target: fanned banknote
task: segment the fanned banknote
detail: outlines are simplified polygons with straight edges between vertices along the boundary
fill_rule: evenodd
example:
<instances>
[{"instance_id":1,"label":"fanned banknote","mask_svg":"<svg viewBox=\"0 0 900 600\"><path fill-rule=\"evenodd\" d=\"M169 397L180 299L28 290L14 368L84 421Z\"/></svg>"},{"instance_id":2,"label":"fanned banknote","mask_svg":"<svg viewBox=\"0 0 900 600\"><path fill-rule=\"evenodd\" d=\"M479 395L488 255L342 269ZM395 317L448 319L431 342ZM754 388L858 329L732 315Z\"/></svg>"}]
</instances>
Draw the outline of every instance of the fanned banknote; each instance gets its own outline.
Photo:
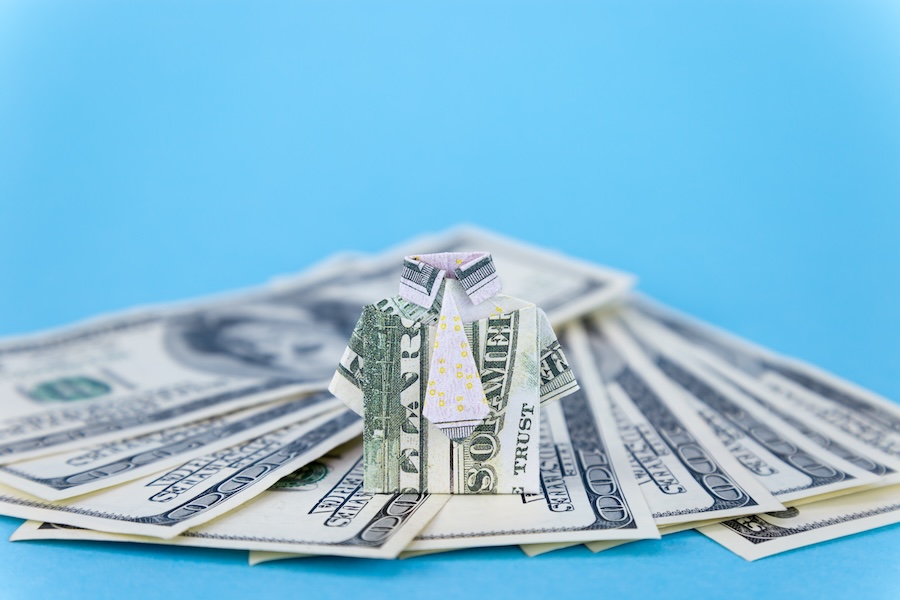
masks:
<instances>
[{"instance_id":1,"label":"fanned banknote","mask_svg":"<svg viewBox=\"0 0 900 600\"><path fill-rule=\"evenodd\" d=\"M731 371L735 378L730 378L696 356L694 347L671 331L663 328L653 321L634 311L624 313L628 320L647 332L654 342L671 348L675 355L685 358L691 365L692 372L698 377L729 389L734 397L746 401L763 410L769 421L783 423L823 450L829 455L850 464L876 478L880 485L890 485L900 482L900 472L868 456L865 446L853 437L826 423L818 422L787 406L781 395L760 383L743 375L738 371Z\"/></svg>"},{"instance_id":2,"label":"fanned banknote","mask_svg":"<svg viewBox=\"0 0 900 600\"><path fill-rule=\"evenodd\" d=\"M0 482L46 500L59 500L110 487L222 449L341 407L342 403L326 392L319 392L294 400L269 404L166 429L137 437L114 441L85 448L0 466Z\"/></svg>"},{"instance_id":3,"label":"fanned banknote","mask_svg":"<svg viewBox=\"0 0 900 600\"><path fill-rule=\"evenodd\" d=\"M174 538L162 539L100 532L58 525L31 525L15 535L19 539L73 539L103 541L125 541L219 548L247 549L275 553L280 558L291 558L301 554L394 559L449 499L447 495L407 494L372 494L362 490L362 445L358 440L337 448L281 480L252 502L209 523L191 529Z\"/></svg>"},{"instance_id":4,"label":"fanned banknote","mask_svg":"<svg viewBox=\"0 0 900 600\"><path fill-rule=\"evenodd\" d=\"M196 458L175 468L80 497L54 502L43 501L8 487L0 485L0 513L27 519L53 522L111 532L169 538L221 515L256 497L281 478L337 446L359 435L361 431L361 419L351 411L339 409L304 422L286 427L226 449Z\"/></svg>"},{"instance_id":5,"label":"fanned banknote","mask_svg":"<svg viewBox=\"0 0 900 600\"><path fill-rule=\"evenodd\" d=\"M737 384L765 398L778 397L771 403L792 415L821 429L857 454L870 459L894 472L900 471L900 407L889 400L806 363L782 356L640 297L630 300L630 306L647 318L670 330L691 345L694 354Z\"/></svg>"},{"instance_id":6,"label":"fanned banknote","mask_svg":"<svg viewBox=\"0 0 900 600\"><path fill-rule=\"evenodd\" d=\"M470 227L421 238L374 258L348 257L326 262L297 277L285 278L262 288L212 299L136 310L95 319L58 330L4 341L0 346L0 462L10 462L131 437L274 400L288 399L303 393L325 389L364 304L395 292L401 256L411 252L444 252L478 247L491 248L509 293L527 297L543 307L552 323L559 323L622 297L634 281L629 275L585 263Z\"/></svg>"},{"instance_id":7,"label":"fanned banknote","mask_svg":"<svg viewBox=\"0 0 900 600\"><path fill-rule=\"evenodd\" d=\"M647 358L673 383L682 390L685 402L699 414L738 461L758 479L778 500L792 505L837 492L849 493L852 489L879 482L880 477L828 452L776 417L769 414L727 381L712 376L665 331L649 323L642 323L634 313L626 312L617 319L632 333L639 332L634 338Z\"/></svg>"},{"instance_id":8,"label":"fanned banknote","mask_svg":"<svg viewBox=\"0 0 900 600\"><path fill-rule=\"evenodd\" d=\"M754 560L809 545L900 522L900 486L895 485L866 491L791 508L784 511L766 513L733 519L699 528L700 532L747 560Z\"/></svg>"}]
</instances>

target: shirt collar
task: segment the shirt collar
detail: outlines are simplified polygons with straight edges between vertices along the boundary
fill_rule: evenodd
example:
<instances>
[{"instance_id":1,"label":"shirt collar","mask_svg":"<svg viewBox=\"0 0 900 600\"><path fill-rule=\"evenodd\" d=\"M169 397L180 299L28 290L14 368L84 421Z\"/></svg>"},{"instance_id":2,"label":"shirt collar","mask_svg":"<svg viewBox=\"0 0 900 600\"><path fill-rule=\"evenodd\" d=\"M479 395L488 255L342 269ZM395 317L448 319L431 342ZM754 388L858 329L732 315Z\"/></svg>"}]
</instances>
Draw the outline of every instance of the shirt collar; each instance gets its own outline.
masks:
<instances>
[{"instance_id":1,"label":"shirt collar","mask_svg":"<svg viewBox=\"0 0 900 600\"><path fill-rule=\"evenodd\" d=\"M445 278L458 279L473 304L479 304L500 292L501 286L491 255L486 252L449 252L441 253L405 256L399 295L409 301L426 308L431 308L440 290Z\"/></svg>"}]
</instances>

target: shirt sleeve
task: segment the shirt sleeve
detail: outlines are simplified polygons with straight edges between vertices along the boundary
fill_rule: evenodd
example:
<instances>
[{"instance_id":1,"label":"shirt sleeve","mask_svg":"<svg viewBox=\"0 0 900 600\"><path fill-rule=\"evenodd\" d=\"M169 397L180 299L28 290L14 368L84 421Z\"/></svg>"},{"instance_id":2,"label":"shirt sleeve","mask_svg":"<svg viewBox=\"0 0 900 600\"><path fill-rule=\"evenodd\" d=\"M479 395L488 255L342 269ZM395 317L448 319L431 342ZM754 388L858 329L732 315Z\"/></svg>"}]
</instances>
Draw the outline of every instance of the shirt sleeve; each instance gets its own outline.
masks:
<instances>
[{"instance_id":1,"label":"shirt sleeve","mask_svg":"<svg viewBox=\"0 0 900 600\"><path fill-rule=\"evenodd\" d=\"M363 372L364 324L367 320L367 311L373 310L371 306L366 306L351 335L350 339L328 388L331 393L341 400L352 410L361 416L363 415L364 396L362 381Z\"/></svg>"},{"instance_id":2,"label":"shirt sleeve","mask_svg":"<svg viewBox=\"0 0 900 600\"><path fill-rule=\"evenodd\" d=\"M538 341L540 360L540 400L542 405L558 400L578 390L579 386L546 315L543 310L538 309Z\"/></svg>"}]
</instances>

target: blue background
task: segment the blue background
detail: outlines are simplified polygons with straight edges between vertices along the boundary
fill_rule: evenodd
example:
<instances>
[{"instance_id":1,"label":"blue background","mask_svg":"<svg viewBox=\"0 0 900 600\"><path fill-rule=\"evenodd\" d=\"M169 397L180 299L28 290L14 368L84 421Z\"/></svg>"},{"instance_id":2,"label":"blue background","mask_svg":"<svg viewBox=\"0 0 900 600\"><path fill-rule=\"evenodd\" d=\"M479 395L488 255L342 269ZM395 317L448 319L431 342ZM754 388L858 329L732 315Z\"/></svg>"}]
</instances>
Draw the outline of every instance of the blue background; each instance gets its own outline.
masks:
<instances>
[{"instance_id":1,"label":"blue background","mask_svg":"<svg viewBox=\"0 0 900 600\"><path fill-rule=\"evenodd\" d=\"M466 221L639 274L645 292L781 351L801 356L897 400L900 393L900 3L885 1L518 1L78 2L0 1L0 335L22 333L137 304L179 299L254 284L348 248L373 252L419 233ZM235 596L364 594L366 598L633 596L665 598L854 595L869 598L900 597L900 525L747 564L693 531L594 555L580 547L529 560L516 549L477 550L399 562L310 559L247 568L243 552L88 543L0 543L0 596L5 598ZM20 521L0 517L0 537L10 534Z\"/></svg>"}]
</instances>

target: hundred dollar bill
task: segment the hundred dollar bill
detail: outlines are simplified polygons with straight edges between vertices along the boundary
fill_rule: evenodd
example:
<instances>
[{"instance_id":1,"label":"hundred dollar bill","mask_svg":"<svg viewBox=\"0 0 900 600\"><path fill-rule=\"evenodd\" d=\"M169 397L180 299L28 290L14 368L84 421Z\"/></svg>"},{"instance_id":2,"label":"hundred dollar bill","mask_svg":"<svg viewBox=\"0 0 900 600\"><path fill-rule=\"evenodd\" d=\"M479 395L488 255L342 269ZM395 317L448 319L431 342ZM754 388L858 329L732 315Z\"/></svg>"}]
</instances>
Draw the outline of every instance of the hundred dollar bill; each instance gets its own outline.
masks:
<instances>
[{"instance_id":1,"label":"hundred dollar bill","mask_svg":"<svg viewBox=\"0 0 900 600\"><path fill-rule=\"evenodd\" d=\"M221 515L254 498L281 478L361 433L361 419L351 411L340 410L321 415L301 424L292 425L214 453L195 458L177 467L111 488L56 502L43 501L0 484L0 514L111 532L169 538Z\"/></svg>"},{"instance_id":2,"label":"hundred dollar bill","mask_svg":"<svg viewBox=\"0 0 900 600\"><path fill-rule=\"evenodd\" d=\"M738 462L705 424L685 403L683 395L645 356L623 328L613 319L598 320L588 319L581 322L586 333L585 342L573 343L572 350L588 368L597 372L604 385L591 390L594 403L609 403L643 493L658 526L783 509L779 501Z\"/></svg>"},{"instance_id":3,"label":"hundred dollar bill","mask_svg":"<svg viewBox=\"0 0 900 600\"><path fill-rule=\"evenodd\" d=\"M582 390L542 409L539 454L541 492L536 494L483 496L454 496L440 513L405 550L415 551L558 541L581 541L603 539L642 539L659 537L652 518L635 480L607 407L591 403ZM583 387L594 385L587 370L576 364L572 368L586 376Z\"/></svg>"},{"instance_id":4,"label":"hundred dollar bill","mask_svg":"<svg viewBox=\"0 0 900 600\"><path fill-rule=\"evenodd\" d=\"M362 443L357 440L338 448L282 479L252 502L213 521L186 531L174 538L164 540L131 535L105 533L55 525L25 528L12 539L60 538L105 541L126 541L262 551L276 554L280 558L292 558L299 554L381 558L395 558L404 547L446 503L450 496L408 493L374 494L362 490Z\"/></svg>"},{"instance_id":5,"label":"hundred dollar bill","mask_svg":"<svg viewBox=\"0 0 900 600\"><path fill-rule=\"evenodd\" d=\"M418 239L375 258L347 257L328 262L298 277L285 278L257 289L211 299L140 309L99 318L57 330L0 342L0 462L7 463L142 434L271 401L325 389L364 304L395 293L403 253L489 249L504 273L504 288L543 307L552 323L558 323L622 297L632 284L631 276L511 241L481 230L466 228Z\"/></svg>"},{"instance_id":6,"label":"hundred dollar bill","mask_svg":"<svg viewBox=\"0 0 900 600\"><path fill-rule=\"evenodd\" d=\"M825 541L900 522L900 484L866 491L791 508L787 510L747 516L729 520L699 528L700 532L742 557L750 561Z\"/></svg>"},{"instance_id":7,"label":"hundred dollar bill","mask_svg":"<svg viewBox=\"0 0 900 600\"><path fill-rule=\"evenodd\" d=\"M646 357L673 383L679 387L687 404L695 410L739 462L747 469L775 496L784 503L794 504L841 491L845 493L861 486L878 482L879 477L830 453L766 411L725 380L709 376L707 370L666 330L647 321L627 310L619 320L632 335Z\"/></svg>"},{"instance_id":8,"label":"hundred dollar bill","mask_svg":"<svg viewBox=\"0 0 900 600\"><path fill-rule=\"evenodd\" d=\"M326 392L319 392L301 398L240 411L162 430L137 437L114 441L64 453L36 458L0 467L0 482L46 500L61 500L116 485L184 462L198 456L211 453L261 435L342 407L342 403Z\"/></svg>"},{"instance_id":9,"label":"hundred dollar bill","mask_svg":"<svg viewBox=\"0 0 900 600\"><path fill-rule=\"evenodd\" d=\"M740 386L749 389L785 411L802 414L803 418L861 456L870 458L894 471L900 471L900 407L889 400L806 363L782 356L664 307L645 298L635 297L629 301L630 306L647 318L668 329L692 345L694 354Z\"/></svg>"}]
</instances>

